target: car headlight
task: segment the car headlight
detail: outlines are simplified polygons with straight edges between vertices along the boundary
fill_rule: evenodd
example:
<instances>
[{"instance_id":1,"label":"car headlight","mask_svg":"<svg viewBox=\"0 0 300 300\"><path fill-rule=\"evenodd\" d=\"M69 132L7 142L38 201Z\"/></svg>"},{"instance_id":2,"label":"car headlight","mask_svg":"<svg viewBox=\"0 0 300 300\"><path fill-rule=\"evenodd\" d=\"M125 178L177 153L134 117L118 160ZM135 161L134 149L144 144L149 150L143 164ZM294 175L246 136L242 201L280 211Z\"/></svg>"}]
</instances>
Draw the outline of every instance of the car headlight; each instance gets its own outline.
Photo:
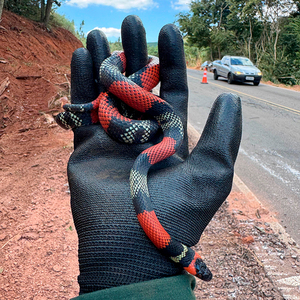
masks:
<instances>
[{"instance_id":1,"label":"car headlight","mask_svg":"<svg viewBox=\"0 0 300 300\"><path fill-rule=\"evenodd\" d=\"M235 71L234 74L237 75L241 75L245 73L239 71Z\"/></svg>"},{"instance_id":2,"label":"car headlight","mask_svg":"<svg viewBox=\"0 0 300 300\"><path fill-rule=\"evenodd\" d=\"M257 75L262 76L262 72L258 72Z\"/></svg>"}]
</instances>

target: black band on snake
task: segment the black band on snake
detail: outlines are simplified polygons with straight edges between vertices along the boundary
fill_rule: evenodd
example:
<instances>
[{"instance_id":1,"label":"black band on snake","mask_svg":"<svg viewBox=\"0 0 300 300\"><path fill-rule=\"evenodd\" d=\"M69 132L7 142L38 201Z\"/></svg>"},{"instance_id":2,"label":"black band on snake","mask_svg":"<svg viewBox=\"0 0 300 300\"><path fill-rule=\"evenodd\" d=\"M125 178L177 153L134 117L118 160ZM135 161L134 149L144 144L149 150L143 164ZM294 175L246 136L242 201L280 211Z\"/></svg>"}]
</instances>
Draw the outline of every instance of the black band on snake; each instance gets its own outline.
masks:
<instances>
[{"instance_id":1,"label":"black band on snake","mask_svg":"<svg viewBox=\"0 0 300 300\"><path fill-rule=\"evenodd\" d=\"M143 143L152 139L160 126L163 132L163 137L162 141L147 149L140 154L135 161L130 173L130 190L139 223L148 237L158 249L176 263L180 263L186 271L206 281L210 281L213 276L198 253L170 236L160 223L155 213L151 201L147 181L147 175L151 166L173 155L181 145L183 138L183 126L181 120L174 112L172 107L165 101L150 92L159 83L159 63L157 57L149 57L149 63L142 69L128 77L123 76L126 69L126 59L124 53L116 51L101 64L100 71L100 79L107 89L107 93L101 93L97 99L90 103L84 104L68 104L64 106L65 111L56 117L57 123L64 128L68 129L100 122L105 131L113 138L121 142L130 143ZM121 114L115 103L116 97L135 110L152 117L154 120L135 120Z\"/></svg>"}]
</instances>

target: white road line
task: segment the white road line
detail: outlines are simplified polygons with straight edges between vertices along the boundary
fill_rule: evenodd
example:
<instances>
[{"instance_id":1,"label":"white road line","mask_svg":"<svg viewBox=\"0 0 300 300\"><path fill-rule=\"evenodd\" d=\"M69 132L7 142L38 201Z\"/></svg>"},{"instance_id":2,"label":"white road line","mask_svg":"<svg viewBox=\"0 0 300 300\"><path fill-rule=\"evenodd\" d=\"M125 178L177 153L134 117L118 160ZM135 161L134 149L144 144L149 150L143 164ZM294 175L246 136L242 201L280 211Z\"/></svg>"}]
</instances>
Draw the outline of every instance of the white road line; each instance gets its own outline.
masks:
<instances>
[{"instance_id":1,"label":"white road line","mask_svg":"<svg viewBox=\"0 0 300 300\"><path fill-rule=\"evenodd\" d=\"M246 156L262 168L272 176L276 178L286 185L290 187L292 191L296 193L296 194L300 194L300 189L298 184L297 186L297 184L300 179L300 171L297 170L285 162L281 160L275 158L271 164L272 168L259 158L246 152L241 146L240 149L240 153ZM280 175L279 172L273 169L275 167L283 171L285 176Z\"/></svg>"},{"instance_id":2,"label":"white road line","mask_svg":"<svg viewBox=\"0 0 300 300\"><path fill-rule=\"evenodd\" d=\"M290 276L292 277L284 278L283 278L276 281L281 284L285 284L291 286L300 286L300 276Z\"/></svg>"}]
</instances>

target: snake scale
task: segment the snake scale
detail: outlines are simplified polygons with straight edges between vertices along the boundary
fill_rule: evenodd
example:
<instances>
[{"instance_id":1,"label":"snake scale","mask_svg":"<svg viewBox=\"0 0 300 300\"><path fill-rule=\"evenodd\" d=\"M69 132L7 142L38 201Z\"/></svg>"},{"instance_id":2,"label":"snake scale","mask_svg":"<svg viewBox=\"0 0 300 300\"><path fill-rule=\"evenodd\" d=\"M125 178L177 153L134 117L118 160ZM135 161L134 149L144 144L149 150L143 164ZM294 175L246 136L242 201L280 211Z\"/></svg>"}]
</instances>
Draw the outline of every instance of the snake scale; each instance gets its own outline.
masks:
<instances>
[{"instance_id":1,"label":"snake scale","mask_svg":"<svg viewBox=\"0 0 300 300\"><path fill-rule=\"evenodd\" d=\"M152 205L147 182L147 175L151 166L173 155L182 143L184 133L182 121L175 113L171 105L150 92L159 82L159 62L157 57L149 57L149 63L137 72L128 77L123 75L126 69L126 58L124 52L116 51L100 65L100 79L107 91L100 94L93 102L85 104L68 104L64 105L65 112L59 114L56 118L57 123L65 129L74 128L100 122L105 131L113 138L123 143L143 143L151 140L160 126L163 132L163 139L158 143L144 150L136 159L130 173L130 190L136 214L139 222L145 233L155 246L165 255L175 262L181 264L186 271L206 281L211 279L212 275L199 254L189 247L181 243L167 233L159 221L156 215ZM116 104L116 97L122 100L126 105L139 112L151 116L153 120L139 120L128 117L120 113Z\"/></svg>"}]
</instances>

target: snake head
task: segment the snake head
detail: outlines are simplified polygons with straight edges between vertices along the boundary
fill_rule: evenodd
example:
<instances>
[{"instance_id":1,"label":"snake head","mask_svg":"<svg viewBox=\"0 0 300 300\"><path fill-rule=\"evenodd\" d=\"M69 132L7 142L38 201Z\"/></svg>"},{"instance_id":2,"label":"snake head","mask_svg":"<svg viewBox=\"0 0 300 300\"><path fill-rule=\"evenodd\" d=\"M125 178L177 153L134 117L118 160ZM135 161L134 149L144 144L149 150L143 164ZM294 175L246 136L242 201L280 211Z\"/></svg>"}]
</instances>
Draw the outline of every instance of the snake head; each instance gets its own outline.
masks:
<instances>
[{"instance_id":1,"label":"snake head","mask_svg":"<svg viewBox=\"0 0 300 300\"><path fill-rule=\"evenodd\" d=\"M212 278L212 274L208 267L206 265L201 258L197 258L194 265L196 270L196 274L195 276L205 281L210 281Z\"/></svg>"}]
</instances>

